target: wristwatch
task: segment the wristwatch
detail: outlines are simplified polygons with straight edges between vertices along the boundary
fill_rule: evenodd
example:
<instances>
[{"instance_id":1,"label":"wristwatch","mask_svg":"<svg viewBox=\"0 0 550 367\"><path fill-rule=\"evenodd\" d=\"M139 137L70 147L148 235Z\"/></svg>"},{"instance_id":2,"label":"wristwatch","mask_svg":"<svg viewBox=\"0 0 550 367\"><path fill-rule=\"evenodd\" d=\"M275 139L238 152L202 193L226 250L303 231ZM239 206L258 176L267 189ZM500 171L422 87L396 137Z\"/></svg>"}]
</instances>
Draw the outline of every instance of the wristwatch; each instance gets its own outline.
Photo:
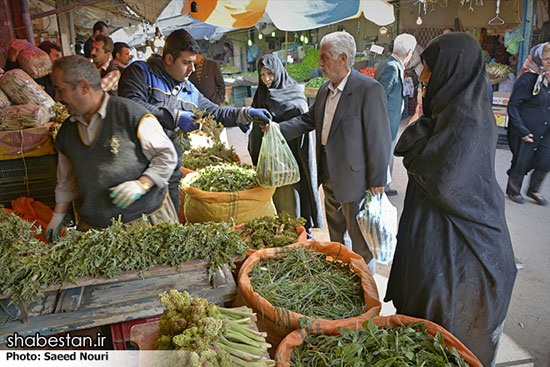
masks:
<instances>
[{"instance_id":1,"label":"wristwatch","mask_svg":"<svg viewBox=\"0 0 550 367\"><path fill-rule=\"evenodd\" d=\"M148 192L151 188L151 186L145 181L146 180L140 179L138 180L141 185L145 191L146 192Z\"/></svg>"}]
</instances>

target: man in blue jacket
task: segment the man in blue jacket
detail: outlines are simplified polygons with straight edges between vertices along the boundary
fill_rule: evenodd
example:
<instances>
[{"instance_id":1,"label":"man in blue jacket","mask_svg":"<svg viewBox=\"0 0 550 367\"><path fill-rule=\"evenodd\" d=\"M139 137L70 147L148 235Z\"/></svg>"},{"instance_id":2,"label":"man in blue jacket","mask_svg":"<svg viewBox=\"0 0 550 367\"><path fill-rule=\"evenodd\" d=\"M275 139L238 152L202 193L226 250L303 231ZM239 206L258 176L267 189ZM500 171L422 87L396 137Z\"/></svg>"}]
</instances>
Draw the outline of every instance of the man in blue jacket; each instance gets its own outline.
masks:
<instances>
[{"instance_id":1,"label":"man in blue jacket","mask_svg":"<svg viewBox=\"0 0 550 367\"><path fill-rule=\"evenodd\" d=\"M414 36L404 33L397 36L394 41L393 53L388 59L377 68L374 78L383 86L386 92L389 119L392 139L390 163L390 174L393 170L393 153L397 140L397 134L399 125L404 107L403 88L404 74L405 64L409 61L413 54L417 42ZM388 196L397 195L397 191L390 188L389 183L384 190Z\"/></svg>"},{"instance_id":2,"label":"man in blue jacket","mask_svg":"<svg viewBox=\"0 0 550 367\"><path fill-rule=\"evenodd\" d=\"M141 61L136 61L126 68L119 82L118 89L119 96L126 97L143 105L158 119L168 136L172 136L175 131L180 129L186 132L192 131L198 128L193 119L195 115L191 110L196 109L204 110L214 115L216 120L227 127L239 126L243 132L248 133L250 129L250 122L254 119L267 122L271 117L268 111L264 109L221 107L215 104L202 95L198 90L188 79L191 74L195 69L196 56L200 51L198 44L187 31L180 29L170 34L167 38L161 59L152 59L147 62ZM169 181L170 196L176 208L180 207L178 187L182 174L180 170L181 162L181 151L178 151L178 165Z\"/></svg>"}]
</instances>

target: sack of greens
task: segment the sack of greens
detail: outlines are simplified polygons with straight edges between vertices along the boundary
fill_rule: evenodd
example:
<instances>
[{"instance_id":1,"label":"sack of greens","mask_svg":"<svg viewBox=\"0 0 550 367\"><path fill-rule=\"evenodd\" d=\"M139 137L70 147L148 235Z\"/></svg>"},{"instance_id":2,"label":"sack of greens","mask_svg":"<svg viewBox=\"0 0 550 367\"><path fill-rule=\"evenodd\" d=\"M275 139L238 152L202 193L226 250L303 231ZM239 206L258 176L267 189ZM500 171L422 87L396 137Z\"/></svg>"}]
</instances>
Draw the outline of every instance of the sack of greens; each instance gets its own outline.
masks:
<instances>
[{"instance_id":1,"label":"sack of greens","mask_svg":"<svg viewBox=\"0 0 550 367\"><path fill-rule=\"evenodd\" d=\"M297 183L300 179L299 167L285 139L274 123L269 123L269 129L263 136L257 165L256 169L258 182L261 187L279 187Z\"/></svg>"}]
</instances>

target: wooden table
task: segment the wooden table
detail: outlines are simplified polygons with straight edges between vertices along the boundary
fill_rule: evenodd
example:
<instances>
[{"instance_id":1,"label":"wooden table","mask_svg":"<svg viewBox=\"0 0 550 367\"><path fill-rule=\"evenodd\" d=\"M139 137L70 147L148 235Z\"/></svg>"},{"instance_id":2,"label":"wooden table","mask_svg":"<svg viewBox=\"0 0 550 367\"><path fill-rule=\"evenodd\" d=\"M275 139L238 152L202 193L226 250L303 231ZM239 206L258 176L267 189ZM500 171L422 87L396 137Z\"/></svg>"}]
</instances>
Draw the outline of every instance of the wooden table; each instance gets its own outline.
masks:
<instances>
[{"instance_id":1,"label":"wooden table","mask_svg":"<svg viewBox=\"0 0 550 367\"><path fill-rule=\"evenodd\" d=\"M137 271L121 273L117 278L82 278L75 284L66 284L48 287L44 296L24 305L9 305L9 297L0 295L0 329L0 344L4 344L8 336L16 332L21 335L33 334L37 332L44 336L79 329L88 328L157 315L163 312L164 307L158 302L158 294L173 289L188 291L191 295L205 298L212 302L222 305L234 298L236 291L236 284L227 266L218 272L211 283L208 278L208 262L204 260L190 260L177 268L166 266L157 266L141 274Z\"/></svg>"}]
</instances>

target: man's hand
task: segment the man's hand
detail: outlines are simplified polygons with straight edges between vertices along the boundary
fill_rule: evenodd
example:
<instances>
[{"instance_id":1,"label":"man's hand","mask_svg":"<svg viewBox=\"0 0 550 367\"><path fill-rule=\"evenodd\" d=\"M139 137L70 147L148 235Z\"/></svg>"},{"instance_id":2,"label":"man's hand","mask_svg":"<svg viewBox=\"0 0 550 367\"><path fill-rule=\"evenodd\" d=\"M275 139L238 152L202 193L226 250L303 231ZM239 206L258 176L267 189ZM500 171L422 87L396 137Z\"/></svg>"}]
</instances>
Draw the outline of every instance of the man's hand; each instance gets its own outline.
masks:
<instances>
[{"instance_id":1,"label":"man's hand","mask_svg":"<svg viewBox=\"0 0 550 367\"><path fill-rule=\"evenodd\" d=\"M126 208L137 200L148 191L145 188L139 180L133 180L124 182L115 187L110 188L111 192L110 197L114 200L112 200L115 205L122 208Z\"/></svg>"},{"instance_id":2,"label":"man's hand","mask_svg":"<svg viewBox=\"0 0 550 367\"><path fill-rule=\"evenodd\" d=\"M47 226L46 231L46 240L50 242L55 241L58 237L60 231L63 225L63 220L65 216L66 213L59 213L53 212L52 218L51 219Z\"/></svg>"},{"instance_id":3,"label":"man's hand","mask_svg":"<svg viewBox=\"0 0 550 367\"><path fill-rule=\"evenodd\" d=\"M382 187L370 187L369 189L373 195L376 195L384 193L384 186L380 186Z\"/></svg>"},{"instance_id":4,"label":"man's hand","mask_svg":"<svg viewBox=\"0 0 550 367\"><path fill-rule=\"evenodd\" d=\"M248 108L247 112L248 114L253 120L258 121L265 122L269 123L270 120L272 120L272 115L266 109L262 109Z\"/></svg>"},{"instance_id":5,"label":"man's hand","mask_svg":"<svg viewBox=\"0 0 550 367\"><path fill-rule=\"evenodd\" d=\"M525 142L533 143L534 141L533 136L535 136L531 133L527 135L523 137L522 136L522 140L527 141Z\"/></svg>"},{"instance_id":6,"label":"man's hand","mask_svg":"<svg viewBox=\"0 0 550 367\"><path fill-rule=\"evenodd\" d=\"M196 115L193 112L180 110L176 110L176 117L178 122L178 126L181 130L185 132L189 132L198 129L198 125L195 123L194 119Z\"/></svg>"}]
</instances>

